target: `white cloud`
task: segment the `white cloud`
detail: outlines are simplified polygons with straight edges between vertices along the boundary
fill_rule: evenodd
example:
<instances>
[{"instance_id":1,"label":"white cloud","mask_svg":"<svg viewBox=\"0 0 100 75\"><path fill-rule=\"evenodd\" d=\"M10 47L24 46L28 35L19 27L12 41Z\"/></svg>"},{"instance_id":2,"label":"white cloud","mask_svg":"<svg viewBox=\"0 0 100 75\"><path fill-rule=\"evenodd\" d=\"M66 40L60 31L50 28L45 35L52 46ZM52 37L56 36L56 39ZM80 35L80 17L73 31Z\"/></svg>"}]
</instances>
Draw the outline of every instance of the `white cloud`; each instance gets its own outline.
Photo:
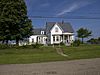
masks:
<instances>
[{"instance_id":1,"label":"white cloud","mask_svg":"<svg viewBox=\"0 0 100 75\"><path fill-rule=\"evenodd\" d=\"M65 13L73 11L78 8L78 5L74 4L74 5L70 7L65 9L56 15L59 16L65 14Z\"/></svg>"},{"instance_id":2,"label":"white cloud","mask_svg":"<svg viewBox=\"0 0 100 75\"><path fill-rule=\"evenodd\" d=\"M84 1L80 1L82 2L75 2L71 4L69 5L71 6L64 8L66 9L62 9L62 11L57 14L56 15L56 16L60 16L65 14L69 12L72 12L78 9L88 5L92 3L93 2Z\"/></svg>"}]
</instances>

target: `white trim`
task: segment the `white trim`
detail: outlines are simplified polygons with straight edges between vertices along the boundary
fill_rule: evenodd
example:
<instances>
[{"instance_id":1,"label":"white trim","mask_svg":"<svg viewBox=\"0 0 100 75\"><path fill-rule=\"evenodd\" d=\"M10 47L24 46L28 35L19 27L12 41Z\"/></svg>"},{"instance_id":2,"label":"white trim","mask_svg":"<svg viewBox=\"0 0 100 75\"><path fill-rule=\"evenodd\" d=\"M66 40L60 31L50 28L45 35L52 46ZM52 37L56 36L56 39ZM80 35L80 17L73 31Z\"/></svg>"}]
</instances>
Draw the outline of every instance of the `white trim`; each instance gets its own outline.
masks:
<instances>
[{"instance_id":1,"label":"white trim","mask_svg":"<svg viewBox=\"0 0 100 75\"><path fill-rule=\"evenodd\" d=\"M61 33L63 34L70 35L68 34L73 35L74 35L74 33L70 33L66 32L67 33Z\"/></svg>"},{"instance_id":2,"label":"white trim","mask_svg":"<svg viewBox=\"0 0 100 75\"><path fill-rule=\"evenodd\" d=\"M41 35L44 35L44 31L41 31Z\"/></svg>"},{"instance_id":3,"label":"white trim","mask_svg":"<svg viewBox=\"0 0 100 75\"><path fill-rule=\"evenodd\" d=\"M51 29L50 32L51 32L53 28L57 25L63 33L63 30L59 25L57 22Z\"/></svg>"},{"instance_id":4,"label":"white trim","mask_svg":"<svg viewBox=\"0 0 100 75\"><path fill-rule=\"evenodd\" d=\"M57 22L58 27L61 29L62 33L63 31L63 30L59 25Z\"/></svg>"}]
</instances>

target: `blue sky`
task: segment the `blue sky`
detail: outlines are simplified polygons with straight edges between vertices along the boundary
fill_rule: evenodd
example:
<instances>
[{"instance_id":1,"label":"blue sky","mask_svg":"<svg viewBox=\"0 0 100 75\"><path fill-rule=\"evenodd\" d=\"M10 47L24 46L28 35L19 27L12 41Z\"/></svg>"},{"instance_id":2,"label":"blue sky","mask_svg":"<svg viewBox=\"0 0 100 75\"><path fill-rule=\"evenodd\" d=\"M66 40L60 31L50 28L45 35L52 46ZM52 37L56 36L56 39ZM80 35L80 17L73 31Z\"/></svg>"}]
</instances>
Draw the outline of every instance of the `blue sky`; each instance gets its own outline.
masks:
<instances>
[{"instance_id":1,"label":"blue sky","mask_svg":"<svg viewBox=\"0 0 100 75\"><path fill-rule=\"evenodd\" d=\"M36 18L30 17L30 18L32 21L33 26L36 27L44 27L46 22L61 22L62 20L66 22L70 22L72 25L75 31L76 31L81 27L87 28L93 32L92 34L93 36L91 37L100 37L100 19L93 19L94 18L100 18L100 0L25 0L27 7L28 12L28 16L36 16L51 17L66 17L66 19L64 18ZM78 18L80 17L82 18L86 18L85 19L76 19ZM92 18L92 19L88 19L88 18ZM72 18L77 18L75 19Z\"/></svg>"}]
</instances>

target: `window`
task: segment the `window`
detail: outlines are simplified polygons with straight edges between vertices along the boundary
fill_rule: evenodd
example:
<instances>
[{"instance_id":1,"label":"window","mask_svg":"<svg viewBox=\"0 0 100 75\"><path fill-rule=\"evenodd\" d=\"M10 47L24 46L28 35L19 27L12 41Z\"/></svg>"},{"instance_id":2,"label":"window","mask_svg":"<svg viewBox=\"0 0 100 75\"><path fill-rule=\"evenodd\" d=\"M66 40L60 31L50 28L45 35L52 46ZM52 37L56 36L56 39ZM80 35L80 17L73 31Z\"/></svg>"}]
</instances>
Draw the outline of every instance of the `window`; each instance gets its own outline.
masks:
<instances>
[{"instance_id":1,"label":"window","mask_svg":"<svg viewBox=\"0 0 100 75\"><path fill-rule=\"evenodd\" d=\"M41 31L41 34L44 34L44 31Z\"/></svg>"},{"instance_id":2,"label":"window","mask_svg":"<svg viewBox=\"0 0 100 75\"><path fill-rule=\"evenodd\" d=\"M56 41L59 41L59 36L56 36Z\"/></svg>"},{"instance_id":3,"label":"window","mask_svg":"<svg viewBox=\"0 0 100 75\"><path fill-rule=\"evenodd\" d=\"M56 27L55 30L55 32L58 32L58 27Z\"/></svg>"},{"instance_id":4,"label":"window","mask_svg":"<svg viewBox=\"0 0 100 75\"><path fill-rule=\"evenodd\" d=\"M55 41L55 36L53 36L53 41Z\"/></svg>"},{"instance_id":5,"label":"window","mask_svg":"<svg viewBox=\"0 0 100 75\"><path fill-rule=\"evenodd\" d=\"M34 39L32 39L32 43L34 43Z\"/></svg>"}]
</instances>

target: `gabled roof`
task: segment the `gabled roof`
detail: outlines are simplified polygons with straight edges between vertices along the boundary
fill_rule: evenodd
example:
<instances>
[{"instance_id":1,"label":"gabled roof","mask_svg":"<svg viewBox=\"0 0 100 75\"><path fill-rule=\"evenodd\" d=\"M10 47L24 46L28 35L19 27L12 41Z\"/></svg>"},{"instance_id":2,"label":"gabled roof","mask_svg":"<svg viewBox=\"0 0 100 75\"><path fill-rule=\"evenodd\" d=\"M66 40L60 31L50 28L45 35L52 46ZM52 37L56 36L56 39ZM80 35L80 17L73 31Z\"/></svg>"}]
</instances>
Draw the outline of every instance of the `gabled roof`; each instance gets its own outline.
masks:
<instances>
[{"instance_id":1,"label":"gabled roof","mask_svg":"<svg viewBox=\"0 0 100 75\"><path fill-rule=\"evenodd\" d=\"M73 33L74 31L70 23L61 22L57 22L58 25L63 29L63 32L68 32ZM46 25L46 34L48 34L52 28L56 23L56 22L47 22Z\"/></svg>"},{"instance_id":2,"label":"gabled roof","mask_svg":"<svg viewBox=\"0 0 100 75\"><path fill-rule=\"evenodd\" d=\"M41 31L44 31L44 35L45 33L45 28L34 28L33 31L34 35L41 35Z\"/></svg>"}]
</instances>

